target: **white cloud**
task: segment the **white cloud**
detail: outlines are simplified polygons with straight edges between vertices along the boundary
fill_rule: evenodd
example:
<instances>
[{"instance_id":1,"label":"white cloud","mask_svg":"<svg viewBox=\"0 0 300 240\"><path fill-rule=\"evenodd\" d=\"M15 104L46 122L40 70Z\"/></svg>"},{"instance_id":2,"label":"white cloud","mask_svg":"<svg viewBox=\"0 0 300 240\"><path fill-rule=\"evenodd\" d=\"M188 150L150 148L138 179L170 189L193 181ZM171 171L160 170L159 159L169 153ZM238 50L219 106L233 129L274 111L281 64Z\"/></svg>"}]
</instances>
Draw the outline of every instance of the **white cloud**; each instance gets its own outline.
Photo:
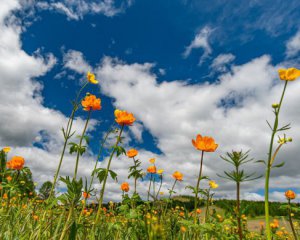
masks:
<instances>
[{"instance_id":1,"label":"white cloud","mask_svg":"<svg viewBox=\"0 0 300 240\"><path fill-rule=\"evenodd\" d=\"M44 106L42 92L43 84L37 81L36 78L45 75L53 66L56 62L56 58L50 53L43 56L38 49L33 55L27 54L22 48L20 37L22 33L22 27L19 22L12 13L12 11L21 9L21 5L15 0L1 2L0 5L0 84L0 146L8 145L13 147L9 157L16 155L20 155L24 156L26 163L33 171L34 180L40 183L47 180L51 180L57 166L63 140L61 127L66 125L68 118L59 111ZM74 157L67 154L63 165L62 174L67 174L72 175L74 167ZM86 175L92 160L90 155L86 154L85 168L80 169L80 175ZM82 131L84 124L84 120L78 117L74 122L74 129L78 132ZM93 129L97 122L92 120L89 131ZM38 148L33 145L38 140L43 149Z\"/></svg>"},{"instance_id":2,"label":"white cloud","mask_svg":"<svg viewBox=\"0 0 300 240\"><path fill-rule=\"evenodd\" d=\"M196 35L193 41L186 47L184 52L183 55L186 58L190 55L193 49L195 49L202 48L204 52L200 59L199 64L201 65L203 62L209 55L212 51L211 47L209 43L209 38L213 30L210 27L206 26L200 30Z\"/></svg>"},{"instance_id":3,"label":"white cloud","mask_svg":"<svg viewBox=\"0 0 300 240\"><path fill-rule=\"evenodd\" d=\"M213 61L210 67L211 68L215 71L222 72L226 72L228 68L228 64L233 62L235 58L235 56L234 55L229 53L230 54L221 54L216 57Z\"/></svg>"},{"instance_id":4,"label":"white cloud","mask_svg":"<svg viewBox=\"0 0 300 240\"><path fill-rule=\"evenodd\" d=\"M60 13L65 14L69 20L79 20L83 19L85 15L90 14L102 14L108 17L112 17L120 13L124 12L124 10L132 4L132 1L125 1L119 6L115 6L117 5L114 0L92 1L77 0L73 0L55 1L53 0L49 2L39 2L35 5L40 9L45 10L56 11Z\"/></svg>"},{"instance_id":5,"label":"white cloud","mask_svg":"<svg viewBox=\"0 0 300 240\"><path fill-rule=\"evenodd\" d=\"M288 57L292 57L297 56L298 52L299 54L300 48L300 31L298 31L295 36L294 36L287 41L286 46L286 56Z\"/></svg>"},{"instance_id":6,"label":"white cloud","mask_svg":"<svg viewBox=\"0 0 300 240\"><path fill-rule=\"evenodd\" d=\"M100 85L103 93L115 99L115 107L133 112L138 120L142 122L144 129L148 130L157 141L157 146L164 154L157 156L157 164L166 170L166 185L171 185L172 181L171 173L178 169L184 173L184 185L194 185L198 170L200 153L192 147L191 141L198 133L213 136L220 147L216 153L205 154L204 167L204 174L220 181L220 187L217 191L219 196L224 196L233 191L234 185L216 177L216 173L222 173L223 169L228 169L229 165L219 158L219 154L223 154L227 151L244 149L245 150L252 149L251 155L257 159L265 158L270 138L270 132L265 122L266 118L272 122L273 115L270 107L271 103L278 101L283 87L283 83L278 80L277 71L278 66L271 65L269 56L265 55L239 66L232 66L230 72L221 75L216 83L208 84L189 85L181 81L157 83L157 77L152 71L153 64L149 63L139 64L127 64L119 60L108 57L103 58L99 67L94 70L101 81ZM300 180L297 169L300 167L299 162L294 160L300 154L294 143L300 141L299 128L300 112L295 110L299 101L300 81L294 81L292 87L288 87L280 121L283 124L291 121L293 125L293 131L289 133L294 138L294 142L286 146L278 156L278 162L285 158L286 164L281 170L272 170L271 188L281 187L297 187L296 182ZM258 179L255 184L249 183L243 185L243 198L248 199L258 199L263 198L254 192L265 187L262 179ZM259 174L264 174L264 167L257 164L251 164L246 169L250 171L255 171ZM190 193L182 188L178 193ZM140 159L147 162L147 158L141 155ZM121 168L116 165L117 171ZM207 185L203 181L202 186Z\"/></svg>"}]
</instances>

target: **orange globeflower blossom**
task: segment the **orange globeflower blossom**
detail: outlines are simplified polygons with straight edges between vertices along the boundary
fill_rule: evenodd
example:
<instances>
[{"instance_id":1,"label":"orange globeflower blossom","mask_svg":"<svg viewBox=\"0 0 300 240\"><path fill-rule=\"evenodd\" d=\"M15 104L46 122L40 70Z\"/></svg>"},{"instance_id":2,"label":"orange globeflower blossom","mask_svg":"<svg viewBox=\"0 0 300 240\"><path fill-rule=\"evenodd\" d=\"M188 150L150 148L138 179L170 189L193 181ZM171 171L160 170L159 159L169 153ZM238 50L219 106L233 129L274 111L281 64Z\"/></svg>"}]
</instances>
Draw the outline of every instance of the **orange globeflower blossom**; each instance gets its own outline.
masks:
<instances>
[{"instance_id":1,"label":"orange globeflower blossom","mask_svg":"<svg viewBox=\"0 0 300 240\"><path fill-rule=\"evenodd\" d=\"M7 181L11 181L12 179L12 177L10 176L8 176L6 177Z\"/></svg>"},{"instance_id":2,"label":"orange globeflower blossom","mask_svg":"<svg viewBox=\"0 0 300 240\"><path fill-rule=\"evenodd\" d=\"M93 74L94 73L88 72L86 76L88 81L89 82L93 84L97 84L99 82L95 79L95 75Z\"/></svg>"},{"instance_id":3,"label":"orange globeflower blossom","mask_svg":"<svg viewBox=\"0 0 300 240\"><path fill-rule=\"evenodd\" d=\"M184 180L183 179L183 174L181 172L177 171L175 171L172 176L177 180L180 181Z\"/></svg>"},{"instance_id":4,"label":"orange globeflower blossom","mask_svg":"<svg viewBox=\"0 0 300 240\"><path fill-rule=\"evenodd\" d=\"M129 190L129 184L127 182L123 182L121 185L121 190L125 192L128 192Z\"/></svg>"},{"instance_id":5,"label":"orange globeflower blossom","mask_svg":"<svg viewBox=\"0 0 300 240\"><path fill-rule=\"evenodd\" d=\"M86 199L90 198L90 194L86 192L82 192L84 193L82 194L84 198L85 199Z\"/></svg>"},{"instance_id":6,"label":"orange globeflower blossom","mask_svg":"<svg viewBox=\"0 0 300 240\"><path fill-rule=\"evenodd\" d=\"M94 110L100 110L101 108L101 100L100 98L96 98L96 96L88 93L82 101L81 103L83 108L83 110L87 111Z\"/></svg>"},{"instance_id":7,"label":"orange globeflower blossom","mask_svg":"<svg viewBox=\"0 0 300 240\"><path fill-rule=\"evenodd\" d=\"M10 152L11 148L9 147L5 147L1 150L4 151L6 153Z\"/></svg>"},{"instance_id":8,"label":"orange globeflower blossom","mask_svg":"<svg viewBox=\"0 0 300 240\"><path fill-rule=\"evenodd\" d=\"M25 161L23 157L17 156L15 156L11 158L11 160L6 163L7 168L13 169L16 170L21 170L23 168Z\"/></svg>"},{"instance_id":9,"label":"orange globeflower blossom","mask_svg":"<svg viewBox=\"0 0 300 240\"><path fill-rule=\"evenodd\" d=\"M154 166L150 166L147 168L147 172L155 174L153 173L156 173L156 167Z\"/></svg>"},{"instance_id":10,"label":"orange globeflower blossom","mask_svg":"<svg viewBox=\"0 0 300 240\"><path fill-rule=\"evenodd\" d=\"M286 191L285 194L286 198L291 200L296 198L296 195L294 191L290 190Z\"/></svg>"},{"instance_id":11,"label":"orange globeflower blossom","mask_svg":"<svg viewBox=\"0 0 300 240\"><path fill-rule=\"evenodd\" d=\"M138 153L139 152L135 149L131 149L127 151L127 155L130 159L131 158L135 157Z\"/></svg>"},{"instance_id":12,"label":"orange globeflower blossom","mask_svg":"<svg viewBox=\"0 0 300 240\"><path fill-rule=\"evenodd\" d=\"M282 80L289 81L293 81L299 77L300 77L300 70L295 68L289 68L287 69L280 69L278 70L279 78Z\"/></svg>"},{"instance_id":13,"label":"orange globeflower blossom","mask_svg":"<svg viewBox=\"0 0 300 240\"><path fill-rule=\"evenodd\" d=\"M203 138L199 133L196 138L196 140L192 139L192 143L196 149L201 150L205 152L213 152L217 149L218 145L218 143L217 145L212 137L204 136Z\"/></svg>"},{"instance_id":14,"label":"orange globeflower blossom","mask_svg":"<svg viewBox=\"0 0 300 240\"><path fill-rule=\"evenodd\" d=\"M115 121L120 125L126 125L131 126L134 122L136 120L133 114L131 113L126 112L128 111L124 111L117 109L114 112L115 117Z\"/></svg>"}]
</instances>

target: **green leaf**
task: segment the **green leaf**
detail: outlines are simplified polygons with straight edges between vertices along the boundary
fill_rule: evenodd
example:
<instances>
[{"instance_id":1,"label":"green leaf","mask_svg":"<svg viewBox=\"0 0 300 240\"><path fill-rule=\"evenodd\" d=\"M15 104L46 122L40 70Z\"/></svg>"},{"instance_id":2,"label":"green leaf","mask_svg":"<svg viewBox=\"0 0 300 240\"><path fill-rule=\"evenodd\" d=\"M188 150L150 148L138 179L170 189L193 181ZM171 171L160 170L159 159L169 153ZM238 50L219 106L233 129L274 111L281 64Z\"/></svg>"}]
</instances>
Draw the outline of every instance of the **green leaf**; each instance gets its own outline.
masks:
<instances>
[{"instance_id":1,"label":"green leaf","mask_svg":"<svg viewBox=\"0 0 300 240\"><path fill-rule=\"evenodd\" d=\"M266 164L265 160L258 160L254 162L259 163L263 163L265 166Z\"/></svg>"},{"instance_id":2,"label":"green leaf","mask_svg":"<svg viewBox=\"0 0 300 240\"><path fill-rule=\"evenodd\" d=\"M115 171L109 170L110 175L113 180L117 182L117 173L113 172Z\"/></svg>"},{"instance_id":3,"label":"green leaf","mask_svg":"<svg viewBox=\"0 0 300 240\"><path fill-rule=\"evenodd\" d=\"M69 240L76 240L77 229L76 222L74 221L71 227L70 231Z\"/></svg>"},{"instance_id":4,"label":"green leaf","mask_svg":"<svg viewBox=\"0 0 300 240\"><path fill-rule=\"evenodd\" d=\"M282 163L272 166L272 168L278 168L282 167L285 163L286 162L282 162Z\"/></svg>"}]
</instances>

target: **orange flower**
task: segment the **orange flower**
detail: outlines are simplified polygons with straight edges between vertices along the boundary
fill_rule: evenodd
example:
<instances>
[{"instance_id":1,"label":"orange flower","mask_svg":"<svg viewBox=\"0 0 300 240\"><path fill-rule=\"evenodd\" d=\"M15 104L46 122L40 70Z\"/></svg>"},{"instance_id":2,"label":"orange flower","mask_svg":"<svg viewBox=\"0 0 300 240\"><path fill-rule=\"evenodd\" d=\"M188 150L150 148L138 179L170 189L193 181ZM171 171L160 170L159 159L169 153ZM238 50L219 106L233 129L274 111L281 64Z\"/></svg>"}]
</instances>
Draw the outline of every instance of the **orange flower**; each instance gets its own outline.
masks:
<instances>
[{"instance_id":1,"label":"orange flower","mask_svg":"<svg viewBox=\"0 0 300 240\"><path fill-rule=\"evenodd\" d=\"M87 76L87 80L91 83L93 84L97 84L99 82L95 79L95 75L93 73L89 72L88 72L86 78Z\"/></svg>"},{"instance_id":2,"label":"orange flower","mask_svg":"<svg viewBox=\"0 0 300 240\"><path fill-rule=\"evenodd\" d=\"M196 138L196 140L192 139L192 143L196 149L201 150L205 152L213 152L217 149L218 145L218 143L217 145L212 137L204 136L203 138L199 133Z\"/></svg>"},{"instance_id":3,"label":"orange flower","mask_svg":"<svg viewBox=\"0 0 300 240\"><path fill-rule=\"evenodd\" d=\"M127 182L123 182L121 185L121 190L125 192L128 192L129 190L129 184Z\"/></svg>"},{"instance_id":4,"label":"orange flower","mask_svg":"<svg viewBox=\"0 0 300 240\"><path fill-rule=\"evenodd\" d=\"M85 111L96 110L100 110L101 108L101 100L100 98L96 98L96 96L91 94L87 94L84 99L83 99L81 103L83 108Z\"/></svg>"},{"instance_id":5,"label":"orange flower","mask_svg":"<svg viewBox=\"0 0 300 240\"><path fill-rule=\"evenodd\" d=\"M33 219L36 221L40 218L36 215L33 215Z\"/></svg>"},{"instance_id":6,"label":"orange flower","mask_svg":"<svg viewBox=\"0 0 300 240\"><path fill-rule=\"evenodd\" d=\"M270 222L270 227L274 229L274 228L278 228L279 226L279 221L276 219L275 218L271 224Z\"/></svg>"},{"instance_id":7,"label":"orange flower","mask_svg":"<svg viewBox=\"0 0 300 240\"><path fill-rule=\"evenodd\" d=\"M156 167L154 166L150 166L147 168L147 172L155 174L153 173L156 173Z\"/></svg>"},{"instance_id":8,"label":"orange flower","mask_svg":"<svg viewBox=\"0 0 300 240\"><path fill-rule=\"evenodd\" d=\"M7 176L6 178L8 182L12 180L12 177L11 176Z\"/></svg>"},{"instance_id":9,"label":"orange flower","mask_svg":"<svg viewBox=\"0 0 300 240\"><path fill-rule=\"evenodd\" d=\"M7 168L8 168L16 170L20 170L22 169L25 162L24 158L19 156L16 156L12 157L12 159L6 163Z\"/></svg>"},{"instance_id":10,"label":"orange flower","mask_svg":"<svg viewBox=\"0 0 300 240\"><path fill-rule=\"evenodd\" d=\"M296 198L296 195L294 191L290 190L286 191L285 194L286 198L291 200Z\"/></svg>"},{"instance_id":11,"label":"orange flower","mask_svg":"<svg viewBox=\"0 0 300 240\"><path fill-rule=\"evenodd\" d=\"M186 227L182 226L181 226L180 230L183 234L184 233L187 231Z\"/></svg>"},{"instance_id":12,"label":"orange flower","mask_svg":"<svg viewBox=\"0 0 300 240\"><path fill-rule=\"evenodd\" d=\"M3 199L7 199L8 197L7 193L4 193L3 195Z\"/></svg>"},{"instance_id":13,"label":"orange flower","mask_svg":"<svg viewBox=\"0 0 300 240\"><path fill-rule=\"evenodd\" d=\"M114 112L115 117L115 121L120 125L126 125L131 126L134 122L136 120L133 114L131 113L126 112L128 111L122 111L118 109L117 108Z\"/></svg>"},{"instance_id":14,"label":"orange flower","mask_svg":"<svg viewBox=\"0 0 300 240\"><path fill-rule=\"evenodd\" d=\"M172 176L177 180L180 181L184 180L183 179L183 174L181 172L177 171L175 171Z\"/></svg>"},{"instance_id":15,"label":"orange flower","mask_svg":"<svg viewBox=\"0 0 300 240\"><path fill-rule=\"evenodd\" d=\"M135 157L138 153L139 152L135 149L131 149L127 151L127 155L130 159L131 158Z\"/></svg>"},{"instance_id":16,"label":"orange flower","mask_svg":"<svg viewBox=\"0 0 300 240\"><path fill-rule=\"evenodd\" d=\"M86 192L82 192L84 193L82 194L84 199L86 199L90 198L90 194Z\"/></svg>"},{"instance_id":17,"label":"orange flower","mask_svg":"<svg viewBox=\"0 0 300 240\"><path fill-rule=\"evenodd\" d=\"M196 213L199 214L202 212L201 209L197 208L199 209L196 209Z\"/></svg>"},{"instance_id":18,"label":"orange flower","mask_svg":"<svg viewBox=\"0 0 300 240\"><path fill-rule=\"evenodd\" d=\"M300 70L295 68L290 68L286 69L280 69L278 70L279 76L280 79L282 80L289 81L293 81L299 77L300 77Z\"/></svg>"}]
</instances>

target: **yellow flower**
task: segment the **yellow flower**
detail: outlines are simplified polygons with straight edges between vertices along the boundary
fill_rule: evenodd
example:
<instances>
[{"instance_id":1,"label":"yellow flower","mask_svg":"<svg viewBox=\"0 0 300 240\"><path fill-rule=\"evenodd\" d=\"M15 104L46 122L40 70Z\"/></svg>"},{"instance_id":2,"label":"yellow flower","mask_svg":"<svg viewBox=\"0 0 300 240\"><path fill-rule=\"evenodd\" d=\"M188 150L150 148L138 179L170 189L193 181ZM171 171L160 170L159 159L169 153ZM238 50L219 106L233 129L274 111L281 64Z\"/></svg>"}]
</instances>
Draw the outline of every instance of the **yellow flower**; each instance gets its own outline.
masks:
<instances>
[{"instance_id":1,"label":"yellow flower","mask_svg":"<svg viewBox=\"0 0 300 240\"><path fill-rule=\"evenodd\" d=\"M186 232L187 228L186 230L186 227L182 226L181 227L180 229L182 233Z\"/></svg>"},{"instance_id":2,"label":"yellow flower","mask_svg":"<svg viewBox=\"0 0 300 240\"><path fill-rule=\"evenodd\" d=\"M155 158L151 158L150 160L149 158L149 162L153 164L155 163L156 159Z\"/></svg>"},{"instance_id":3,"label":"yellow flower","mask_svg":"<svg viewBox=\"0 0 300 240\"><path fill-rule=\"evenodd\" d=\"M293 81L299 77L300 77L300 70L295 68L289 68L287 69L280 69L278 70L279 78L282 80L289 81Z\"/></svg>"},{"instance_id":4,"label":"yellow flower","mask_svg":"<svg viewBox=\"0 0 300 240\"><path fill-rule=\"evenodd\" d=\"M11 148L9 147L5 147L1 150L4 151L6 153L10 152Z\"/></svg>"},{"instance_id":5,"label":"yellow flower","mask_svg":"<svg viewBox=\"0 0 300 240\"><path fill-rule=\"evenodd\" d=\"M209 184L210 188L214 189L218 188L218 184L214 181L209 181Z\"/></svg>"},{"instance_id":6,"label":"yellow flower","mask_svg":"<svg viewBox=\"0 0 300 240\"><path fill-rule=\"evenodd\" d=\"M157 174L162 175L162 173L165 171L163 169L159 169L158 171L157 169Z\"/></svg>"},{"instance_id":7,"label":"yellow flower","mask_svg":"<svg viewBox=\"0 0 300 240\"><path fill-rule=\"evenodd\" d=\"M86 78L87 76L87 80L91 83L93 84L97 84L99 82L95 79L95 75L93 73L89 72L88 72Z\"/></svg>"}]
</instances>

